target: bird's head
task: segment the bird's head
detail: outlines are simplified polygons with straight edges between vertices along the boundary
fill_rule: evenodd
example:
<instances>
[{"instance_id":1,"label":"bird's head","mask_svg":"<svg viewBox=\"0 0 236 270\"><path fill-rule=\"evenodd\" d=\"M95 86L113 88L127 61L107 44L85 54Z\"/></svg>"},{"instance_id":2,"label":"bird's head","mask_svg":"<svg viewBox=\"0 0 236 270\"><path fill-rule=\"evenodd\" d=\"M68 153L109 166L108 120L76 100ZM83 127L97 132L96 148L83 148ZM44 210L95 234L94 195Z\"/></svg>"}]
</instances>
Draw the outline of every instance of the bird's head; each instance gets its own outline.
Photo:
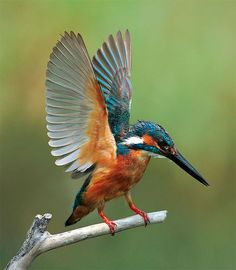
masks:
<instances>
[{"instance_id":1,"label":"bird's head","mask_svg":"<svg viewBox=\"0 0 236 270\"><path fill-rule=\"evenodd\" d=\"M207 186L209 185L200 174L180 153L176 148L174 142L164 128L157 124L147 121L137 121L139 122L132 126L124 141L124 145L125 143L129 149L140 150L147 152L149 156L158 157L165 157L171 160L193 177L203 184Z\"/></svg>"}]
</instances>

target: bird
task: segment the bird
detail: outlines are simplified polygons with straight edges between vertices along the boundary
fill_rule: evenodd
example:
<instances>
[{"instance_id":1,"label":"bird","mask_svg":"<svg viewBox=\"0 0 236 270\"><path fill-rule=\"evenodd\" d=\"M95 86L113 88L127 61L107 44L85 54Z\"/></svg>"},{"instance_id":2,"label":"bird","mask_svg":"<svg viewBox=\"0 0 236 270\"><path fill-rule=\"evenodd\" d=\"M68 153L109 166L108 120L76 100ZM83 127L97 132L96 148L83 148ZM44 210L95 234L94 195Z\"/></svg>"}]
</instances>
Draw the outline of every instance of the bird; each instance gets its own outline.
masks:
<instances>
[{"instance_id":1,"label":"bird","mask_svg":"<svg viewBox=\"0 0 236 270\"><path fill-rule=\"evenodd\" d=\"M184 157L177 149L174 142L166 130L159 124L149 121L139 121L134 124L129 124L133 89L131 82L131 39L129 30L123 32L119 31L114 35L109 35L107 39L91 60L81 35L72 31L63 33L51 52L46 71L46 115L49 144L52 149L51 154L56 158L55 165L64 166L67 172L75 179L80 178L85 179L74 201L72 213L66 221L65 226L74 224L96 209L100 217L108 225L111 235L115 234L116 224L106 216L104 210L106 202L118 197L124 196L131 210L142 217L145 225L149 224L149 219L147 213L136 206L132 199L131 190L141 179L146 169L151 157L157 158L164 157L172 161L194 178L207 187L209 184L203 177Z\"/></svg>"}]
</instances>

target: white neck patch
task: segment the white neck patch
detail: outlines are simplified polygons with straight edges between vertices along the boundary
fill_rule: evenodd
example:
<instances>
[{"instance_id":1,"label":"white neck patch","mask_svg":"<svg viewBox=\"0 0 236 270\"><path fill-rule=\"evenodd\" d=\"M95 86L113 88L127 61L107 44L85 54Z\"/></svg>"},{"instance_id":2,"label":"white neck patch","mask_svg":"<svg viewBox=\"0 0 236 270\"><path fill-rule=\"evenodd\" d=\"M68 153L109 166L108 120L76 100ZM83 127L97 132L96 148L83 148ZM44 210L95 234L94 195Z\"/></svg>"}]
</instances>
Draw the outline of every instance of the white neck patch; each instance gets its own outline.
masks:
<instances>
[{"instance_id":1,"label":"white neck patch","mask_svg":"<svg viewBox=\"0 0 236 270\"><path fill-rule=\"evenodd\" d=\"M136 144L142 144L144 142L142 138L136 136L132 136L134 137L131 137L125 140L124 143L125 144L129 145Z\"/></svg>"}]
</instances>

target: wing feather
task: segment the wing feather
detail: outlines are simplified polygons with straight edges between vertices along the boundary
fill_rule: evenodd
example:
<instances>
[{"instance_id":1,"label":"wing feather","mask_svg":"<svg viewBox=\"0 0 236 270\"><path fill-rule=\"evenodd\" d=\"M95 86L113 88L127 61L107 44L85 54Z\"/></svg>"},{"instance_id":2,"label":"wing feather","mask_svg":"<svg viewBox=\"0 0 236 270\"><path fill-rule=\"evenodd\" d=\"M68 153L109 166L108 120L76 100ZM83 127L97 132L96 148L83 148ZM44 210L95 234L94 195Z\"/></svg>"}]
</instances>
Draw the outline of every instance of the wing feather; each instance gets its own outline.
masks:
<instances>
[{"instance_id":1,"label":"wing feather","mask_svg":"<svg viewBox=\"0 0 236 270\"><path fill-rule=\"evenodd\" d=\"M111 35L109 36L107 41L103 43L102 47L98 50L96 55L93 58L93 66L96 77L104 94L109 115L109 125L116 139L119 140L128 131L129 125L130 112L132 92L132 87L130 79L131 75L131 46L130 35L127 29L123 38L120 31L116 34L115 38Z\"/></svg>"},{"instance_id":2,"label":"wing feather","mask_svg":"<svg viewBox=\"0 0 236 270\"><path fill-rule=\"evenodd\" d=\"M68 166L66 172L71 172L75 176L92 169L94 164L102 165L115 159L116 155L116 145L108 123L108 115L103 96L97 81L85 46L82 37L72 32L68 33L66 32L53 50L48 65L46 75L46 104L48 137L50 138L49 145L54 148L51 152L53 156L57 156L56 165L60 166L64 165Z\"/></svg>"}]
</instances>

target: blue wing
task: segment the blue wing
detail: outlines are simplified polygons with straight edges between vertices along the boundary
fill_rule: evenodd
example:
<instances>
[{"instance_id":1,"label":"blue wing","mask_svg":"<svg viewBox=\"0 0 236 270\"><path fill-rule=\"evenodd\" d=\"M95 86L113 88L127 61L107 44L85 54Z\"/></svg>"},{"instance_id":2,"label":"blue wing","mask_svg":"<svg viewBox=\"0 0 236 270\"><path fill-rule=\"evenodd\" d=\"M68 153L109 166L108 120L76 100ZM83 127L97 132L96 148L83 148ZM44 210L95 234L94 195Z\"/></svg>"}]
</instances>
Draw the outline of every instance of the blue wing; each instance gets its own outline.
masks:
<instances>
[{"instance_id":1,"label":"blue wing","mask_svg":"<svg viewBox=\"0 0 236 270\"><path fill-rule=\"evenodd\" d=\"M132 92L132 87L130 79L131 75L131 44L129 31L127 29L123 37L120 31L116 34L115 38L111 35L109 36L107 41L103 43L102 47L99 49L94 57L92 62L96 77L99 83L105 99L108 112L108 119L111 130L117 142L126 134L129 128L129 123Z\"/></svg>"}]
</instances>

